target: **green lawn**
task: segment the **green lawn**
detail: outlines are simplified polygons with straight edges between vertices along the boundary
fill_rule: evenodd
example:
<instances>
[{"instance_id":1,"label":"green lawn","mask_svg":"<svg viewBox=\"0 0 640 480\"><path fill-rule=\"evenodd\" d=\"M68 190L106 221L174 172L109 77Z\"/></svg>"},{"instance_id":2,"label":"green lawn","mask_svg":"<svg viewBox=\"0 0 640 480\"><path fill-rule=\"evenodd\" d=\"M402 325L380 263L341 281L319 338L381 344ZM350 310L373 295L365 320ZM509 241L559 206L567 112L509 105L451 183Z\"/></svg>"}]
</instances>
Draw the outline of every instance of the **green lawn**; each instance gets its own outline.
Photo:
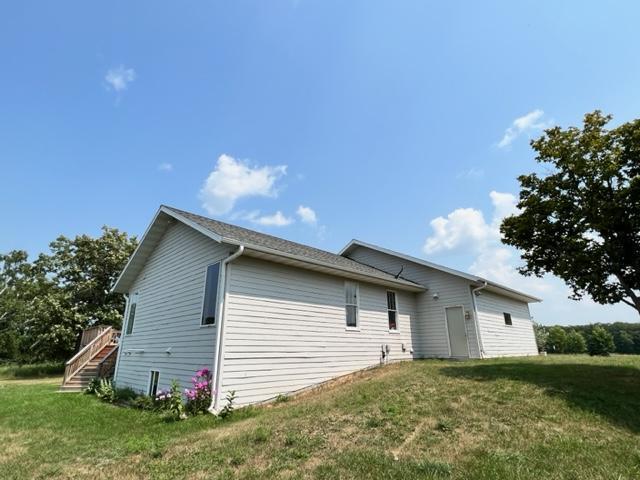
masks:
<instances>
[{"instance_id":1,"label":"green lawn","mask_svg":"<svg viewBox=\"0 0 640 480\"><path fill-rule=\"evenodd\" d=\"M203 416L176 423L164 423L157 415L103 404L89 395L55 393L58 384L41 380L0 382L0 478L200 478L441 479L543 479L623 479L640 478L640 357L591 358L584 356L560 356L543 358L460 362L422 361L397 364L369 371L337 385L271 406L240 411L233 420L221 421Z\"/></svg>"}]
</instances>

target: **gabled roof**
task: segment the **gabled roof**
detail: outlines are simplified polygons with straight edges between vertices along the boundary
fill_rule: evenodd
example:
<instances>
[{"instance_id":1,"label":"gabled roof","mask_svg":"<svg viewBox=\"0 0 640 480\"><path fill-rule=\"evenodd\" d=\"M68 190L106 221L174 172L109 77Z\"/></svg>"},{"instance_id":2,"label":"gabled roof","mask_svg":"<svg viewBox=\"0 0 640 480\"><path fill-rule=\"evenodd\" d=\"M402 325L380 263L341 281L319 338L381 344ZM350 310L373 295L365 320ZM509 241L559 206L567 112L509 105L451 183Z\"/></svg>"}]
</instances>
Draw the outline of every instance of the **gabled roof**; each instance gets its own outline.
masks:
<instances>
[{"instance_id":1,"label":"gabled roof","mask_svg":"<svg viewBox=\"0 0 640 480\"><path fill-rule=\"evenodd\" d=\"M336 274L349 278L372 282L411 291L424 291L426 288L414 282L390 274L339 255L312 247L215 220L206 217L163 205L159 209L125 268L111 290L122 293L126 293L137 276L143 268L144 264L164 233L171 221L179 221L195 229L217 242L245 247L245 255L277 262L326 273Z\"/></svg>"},{"instance_id":2,"label":"gabled roof","mask_svg":"<svg viewBox=\"0 0 640 480\"><path fill-rule=\"evenodd\" d=\"M540 298L527 294L484 278L447 267L415 257L397 252L386 248L374 245L355 239L354 239L342 249L339 254L343 256L348 256L350 252L359 247L367 248L434 269L459 277L466 279L479 285L486 284L489 290L495 291L504 295L522 300L528 303L541 302Z\"/></svg>"}]
</instances>

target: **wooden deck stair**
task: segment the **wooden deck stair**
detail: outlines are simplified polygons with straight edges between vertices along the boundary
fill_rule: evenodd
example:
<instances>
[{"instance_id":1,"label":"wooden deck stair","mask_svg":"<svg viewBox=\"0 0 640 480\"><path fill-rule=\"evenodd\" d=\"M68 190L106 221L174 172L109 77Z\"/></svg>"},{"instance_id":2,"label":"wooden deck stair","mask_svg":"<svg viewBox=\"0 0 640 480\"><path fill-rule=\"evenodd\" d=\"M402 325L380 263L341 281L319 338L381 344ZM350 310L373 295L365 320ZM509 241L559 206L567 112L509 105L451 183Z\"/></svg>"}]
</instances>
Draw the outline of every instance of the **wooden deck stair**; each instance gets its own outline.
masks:
<instances>
[{"instance_id":1,"label":"wooden deck stair","mask_svg":"<svg viewBox=\"0 0 640 480\"><path fill-rule=\"evenodd\" d=\"M88 330L84 332L80 351L66 363L64 379L59 391L68 392L75 392L84 391L93 377L108 378L112 376L117 355L118 343L120 332L111 327L94 327L94 331L87 334Z\"/></svg>"}]
</instances>

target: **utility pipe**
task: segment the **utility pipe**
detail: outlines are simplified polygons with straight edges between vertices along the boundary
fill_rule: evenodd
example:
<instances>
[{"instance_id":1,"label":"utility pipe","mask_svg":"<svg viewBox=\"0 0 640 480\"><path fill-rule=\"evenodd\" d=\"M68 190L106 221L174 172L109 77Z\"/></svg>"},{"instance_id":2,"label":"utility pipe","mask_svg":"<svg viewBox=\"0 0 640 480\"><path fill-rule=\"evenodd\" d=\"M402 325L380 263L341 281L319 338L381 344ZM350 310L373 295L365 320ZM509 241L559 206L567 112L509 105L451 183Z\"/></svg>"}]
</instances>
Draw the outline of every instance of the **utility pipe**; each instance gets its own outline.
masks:
<instances>
[{"instance_id":1,"label":"utility pipe","mask_svg":"<svg viewBox=\"0 0 640 480\"><path fill-rule=\"evenodd\" d=\"M212 401L208 411L214 414L218 414L220 407L220 402L219 395L222 382L223 366L224 333L225 305L227 270L228 264L243 254L245 249L244 245L240 245L236 251L224 260L222 261L221 268L218 297L218 310L219 312L216 333L216 358L213 367L212 390Z\"/></svg>"},{"instance_id":2,"label":"utility pipe","mask_svg":"<svg viewBox=\"0 0 640 480\"><path fill-rule=\"evenodd\" d=\"M476 297L479 291L487 287L488 285L487 281L483 281L483 285L480 286L472 290L472 301L474 313L474 319L475 323L476 333L478 340L480 351L480 359L484 358L484 350L479 327L478 310L477 306Z\"/></svg>"}]
</instances>

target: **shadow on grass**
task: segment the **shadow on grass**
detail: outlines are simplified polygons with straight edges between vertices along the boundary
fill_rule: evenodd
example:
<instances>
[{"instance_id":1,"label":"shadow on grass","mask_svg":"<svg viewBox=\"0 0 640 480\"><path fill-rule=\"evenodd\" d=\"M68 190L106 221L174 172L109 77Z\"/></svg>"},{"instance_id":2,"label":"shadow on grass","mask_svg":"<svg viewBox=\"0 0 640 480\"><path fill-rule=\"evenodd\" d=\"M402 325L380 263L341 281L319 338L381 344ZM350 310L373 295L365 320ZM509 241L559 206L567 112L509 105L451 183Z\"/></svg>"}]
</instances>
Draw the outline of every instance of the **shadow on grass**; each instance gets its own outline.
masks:
<instances>
[{"instance_id":1,"label":"shadow on grass","mask_svg":"<svg viewBox=\"0 0 640 480\"><path fill-rule=\"evenodd\" d=\"M548 395L562 398L573 406L597 414L615 425L626 428L635 433L640 432L640 370L629 366L610 366L579 363L574 364L514 362L476 365L465 365L446 367L442 371L446 376L483 381L493 381L501 379L525 382L544 388Z\"/></svg>"}]
</instances>

